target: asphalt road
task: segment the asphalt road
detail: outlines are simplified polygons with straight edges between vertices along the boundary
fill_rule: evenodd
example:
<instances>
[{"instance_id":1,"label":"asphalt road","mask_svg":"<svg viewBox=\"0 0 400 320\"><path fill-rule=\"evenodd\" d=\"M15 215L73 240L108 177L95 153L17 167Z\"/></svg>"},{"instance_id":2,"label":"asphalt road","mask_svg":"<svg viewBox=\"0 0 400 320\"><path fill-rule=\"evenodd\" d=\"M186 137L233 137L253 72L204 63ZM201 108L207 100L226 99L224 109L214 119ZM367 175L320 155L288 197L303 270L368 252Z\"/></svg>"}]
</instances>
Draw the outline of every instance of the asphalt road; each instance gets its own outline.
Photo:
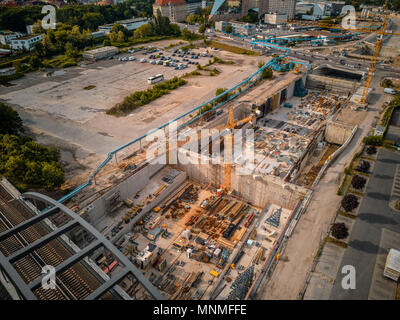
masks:
<instances>
[{"instance_id":1,"label":"asphalt road","mask_svg":"<svg viewBox=\"0 0 400 320\"><path fill-rule=\"evenodd\" d=\"M348 300L364 300L368 299L369 292L377 254L383 253L387 250L379 247L381 236L382 228L388 229L395 232L400 232L400 213L393 210L388 206L391 194L393 178L397 164L400 164L400 153L396 153L381 149L378 154L378 158L375 164L374 171L369 180L365 194L360 206L359 212L352 231L348 247L345 252L329 299ZM356 290L344 290L341 286L341 280L343 277L341 270L344 265L351 265L355 267L356 271Z\"/></svg>"}]
</instances>

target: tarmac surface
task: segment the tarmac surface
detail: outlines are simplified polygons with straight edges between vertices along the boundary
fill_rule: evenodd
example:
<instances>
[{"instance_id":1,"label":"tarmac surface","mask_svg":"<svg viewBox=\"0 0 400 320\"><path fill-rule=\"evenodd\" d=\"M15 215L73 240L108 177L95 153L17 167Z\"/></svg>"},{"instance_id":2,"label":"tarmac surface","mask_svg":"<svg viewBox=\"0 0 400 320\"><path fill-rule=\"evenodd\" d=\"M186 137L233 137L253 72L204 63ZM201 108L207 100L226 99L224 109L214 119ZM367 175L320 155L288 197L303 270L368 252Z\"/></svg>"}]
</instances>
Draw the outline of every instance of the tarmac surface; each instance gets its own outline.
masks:
<instances>
[{"instance_id":1,"label":"tarmac surface","mask_svg":"<svg viewBox=\"0 0 400 320\"><path fill-rule=\"evenodd\" d=\"M400 233L400 213L389 207L389 202L391 197L393 180L397 165L400 165L400 153L394 153L380 148L375 164L374 171L369 180L350 238L348 247L343 256L343 258L329 299L351 300L365 300L369 298L370 287L372 282L377 255L386 253L388 248L380 246L383 228L396 233ZM341 285L341 281L342 277L341 270L344 265L351 265L355 267L356 271L356 290L344 290Z\"/></svg>"}]
</instances>

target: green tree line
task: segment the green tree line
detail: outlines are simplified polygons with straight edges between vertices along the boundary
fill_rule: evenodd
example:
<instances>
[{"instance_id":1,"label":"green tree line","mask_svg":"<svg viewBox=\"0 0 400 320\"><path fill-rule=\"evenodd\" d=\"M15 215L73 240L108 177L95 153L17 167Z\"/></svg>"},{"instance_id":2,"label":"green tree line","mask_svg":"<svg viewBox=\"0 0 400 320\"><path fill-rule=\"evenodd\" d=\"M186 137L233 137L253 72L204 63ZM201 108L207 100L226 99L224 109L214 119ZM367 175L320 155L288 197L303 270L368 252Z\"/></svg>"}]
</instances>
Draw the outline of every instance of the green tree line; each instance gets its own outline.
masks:
<instances>
[{"instance_id":1,"label":"green tree line","mask_svg":"<svg viewBox=\"0 0 400 320\"><path fill-rule=\"evenodd\" d=\"M5 177L21 191L26 191L28 188L35 187L45 188L48 192L61 185L64 180L64 174L61 166L59 151L53 147L47 147L40 145L27 136L23 135L24 130L22 121L17 112L7 105L0 103L0 175Z\"/></svg>"}]
</instances>

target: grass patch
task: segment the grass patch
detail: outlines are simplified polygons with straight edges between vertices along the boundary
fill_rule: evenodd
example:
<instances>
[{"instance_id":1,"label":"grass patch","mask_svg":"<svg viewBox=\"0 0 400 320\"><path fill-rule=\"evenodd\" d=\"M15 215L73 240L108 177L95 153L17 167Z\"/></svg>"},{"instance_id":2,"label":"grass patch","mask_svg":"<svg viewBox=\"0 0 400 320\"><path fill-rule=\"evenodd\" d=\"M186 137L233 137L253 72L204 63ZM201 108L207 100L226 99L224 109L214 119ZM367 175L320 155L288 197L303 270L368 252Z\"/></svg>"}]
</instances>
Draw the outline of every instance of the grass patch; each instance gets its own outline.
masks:
<instances>
[{"instance_id":1,"label":"grass patch","mask_svg":"<svg viewBox=\"0 0 400 320\"><path fill-rule=\"evenodd\" d=\"M210 46L223 50L228 51L234 53L248 55L256 56L260 55L259 53L254 51L243 48L238 47L221 43L213 40L210 42Z\"/></svg>"},{"instance_id":2,"label":"grass patch","mask_svg":"<svg viewBox=\"0 0 400 320\"><path fill-rule=\"evenodd\" d=\"M107 115L121 116L126 114L132 111L141 106L143 106L159 98L160 97L169 93L173 90L181 86L186 85L187 81L181 78L176 77L159 84L154 85L152 88L142 91L138 91L126 97L122 102L117 104L106 112Z\"/></svg>"},{"instance_id":3,"label":"grass patch","mask_svg":"<svg viewBox=\"0 0 400 320\"><path fill-rule=\"evenodd\" d=\"M339 215L353 219L357 218L356 217L355 215L345 212L341 210L339 210L338 213Z\"/></svg>"},{"instance_id":4,"label":"grass patch","mask_svg":"<svg viewBox=\"0 0 400 320\"><path fill-rule=\"evenodd\" d=\"M46 67L61 68L65 68L73 66L77 66L78 62L82 60L82 57L80 56L76 58L72 58L65 55L59 55L59 56L53 59L45 59L42 64Z\"/></svg>"},{"instance_id":5,"label":"grass patch","mask_svg":"<svg viewBox=\"0 0 400 320\"><path fill-rule=\"evenodd\" d=\"M89 85L83 88L85 90L90 90L96 87L95 85Z\"/></svg>"},{"instance_id":6,"label":"grass patch","mask_svg":"<svg viewBox=\"0 0 400 320\"><path fill-rule=\"evenodd\" d=\"M345 243L339 240L333 238L329 236L328 235L325 239L326 242L330 242L343 248L347 248L348 245Z\"/></svg>"}]
</instances>

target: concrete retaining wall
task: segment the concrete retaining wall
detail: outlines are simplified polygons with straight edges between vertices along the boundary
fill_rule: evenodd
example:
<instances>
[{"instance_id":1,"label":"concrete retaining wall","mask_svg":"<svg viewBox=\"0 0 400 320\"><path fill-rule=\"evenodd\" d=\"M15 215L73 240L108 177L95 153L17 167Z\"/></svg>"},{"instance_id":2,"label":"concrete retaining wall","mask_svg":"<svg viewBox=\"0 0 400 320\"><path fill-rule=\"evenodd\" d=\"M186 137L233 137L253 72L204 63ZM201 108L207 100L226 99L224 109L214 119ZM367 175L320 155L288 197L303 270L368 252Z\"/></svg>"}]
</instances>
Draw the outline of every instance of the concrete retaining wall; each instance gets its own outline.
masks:
<instances>
[{"instance_id":1,"label":"concrete retaining wall","mask_svg":"<svg viewBox=\"0 0 400 320\"><path fill-rule=\"evenodd\" d=\"M122 201L129 197L133 196L147 184L152 176L162 169L166 165L160 164L155 164L153 165L148 165L134 174L127 178L123 181L115 186L104 194L99 197L95 201L88 199L83 204L84 207L91 204L91 210L86 213L82 215L87 221L97 221L103 217L106 213L106 199L116 192L120 192L120 198Z\"/></svg>"},{"instance_id":2,"label":"concrete retaining wall","mask_svg":"<svg viewBox=\"0 0 400 320\"><path fill-rule=\"evenodd\" d=\"M324 89L337 92L344 93L348 93L353 91L361 85L356 82L344 80L337 79L316 75L310 74L307 78L307 88L314 89Z\"/></svg>"},{"instance_id":3,"label":"concrete retaining wall","mask_svg":"<svg viewBox=\"0 0 400 320\"><path fill-rule=\"evenodd\" d=\"M325 134L325 140L329 143L337 144L339 145L343 145L352 133L354 127L350 125L337 121L329 121L327 124Z\"/></svg>"},{"instance_id":4,"label":"concrete retaining wall","mask_svg":"<svg viewBox=\"0 0 400 320\"><path fill-rule=\"evenodd\" d=\"M255 206L263 208L269 202L277 204L285 208L293 210L301 195L307 192L306 188L287 183L276 177L272 176L246 175L236 175L233 167L231 178L231 186L232 194L239 197ZM224 182L224 166L220 164L204 164L192 163L184 164L178 160L178 167L186 172L189 178L201 184L210 184L215 187L220 187ZM185 153L190 154L193 159L199 160L197 153Z\"/></svg>"}]
</instances>

